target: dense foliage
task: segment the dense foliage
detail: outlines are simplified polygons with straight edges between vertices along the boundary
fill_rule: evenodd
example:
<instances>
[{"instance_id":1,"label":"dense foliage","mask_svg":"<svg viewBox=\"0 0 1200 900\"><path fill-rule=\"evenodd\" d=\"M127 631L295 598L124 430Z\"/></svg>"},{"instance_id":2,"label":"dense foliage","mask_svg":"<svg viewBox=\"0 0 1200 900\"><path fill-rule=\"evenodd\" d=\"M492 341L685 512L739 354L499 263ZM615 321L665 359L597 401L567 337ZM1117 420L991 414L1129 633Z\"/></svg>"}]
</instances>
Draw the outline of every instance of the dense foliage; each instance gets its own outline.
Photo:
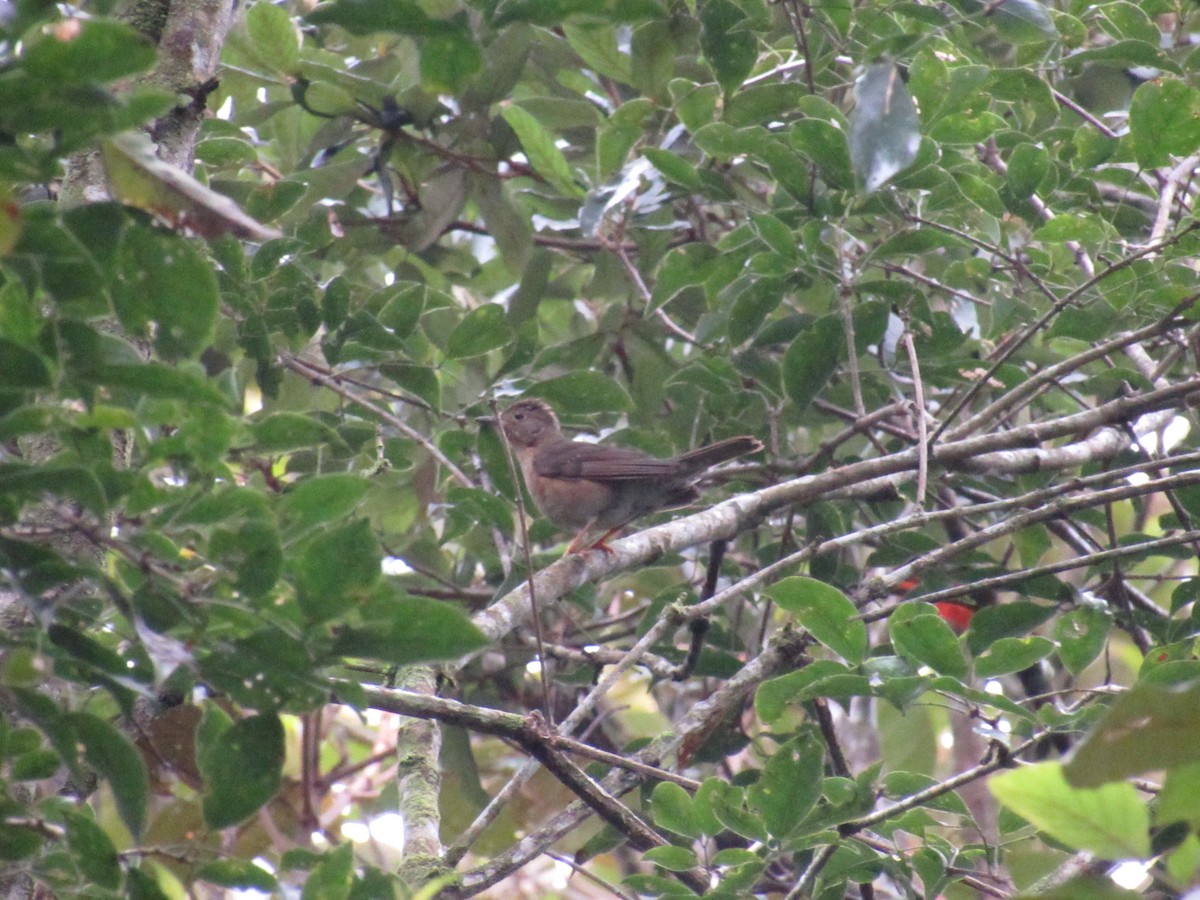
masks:
<instances>
[{"instance_id":1,"label":"dense foliage","mask_svg":"<svg viewBox=\"0 0 1200 900\"><path fill-rule=\"evenodd\" d=\"M214 896L223 888L303 891L303 898L526 896L1111 896L1200 885L1199 448L1190 410L1200 395L1194 174L1200 166L1200 9L1185 0L954 0L948 3L728 0L340 0L252 4L231 21L227 1L154 0L62 6L17 0L0 23L0 886L6 896ZM713 474L704 509L660 515L635 537L560 560L562 534L532 514L499 434L475 421L524 392L548 399L569 428L665 456L726 436L755 434L767 449ZM1119 889L1108 876L1120 860L1143 880Z\"/></svg>"}]
</instances>

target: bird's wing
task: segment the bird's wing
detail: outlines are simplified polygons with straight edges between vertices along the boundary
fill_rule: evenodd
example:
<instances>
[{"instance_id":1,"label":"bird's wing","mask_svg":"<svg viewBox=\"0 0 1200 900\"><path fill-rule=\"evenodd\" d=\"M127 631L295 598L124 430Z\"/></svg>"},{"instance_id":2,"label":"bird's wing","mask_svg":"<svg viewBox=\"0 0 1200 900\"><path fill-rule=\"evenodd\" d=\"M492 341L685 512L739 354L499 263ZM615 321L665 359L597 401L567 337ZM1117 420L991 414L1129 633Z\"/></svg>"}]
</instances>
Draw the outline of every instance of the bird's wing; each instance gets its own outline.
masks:
<instances>
[{"instance_id":1,"label":"bird's wing","mask_svg":"<svg viewBox=\"0 0 1200 900\"><path fill-rule=\"evenodd\" d=\"M537 474L544 477L606 481L618 481L659 477L668 478L679 474L678 464L673 460L656 458L636 450L572 441L565 441L540 450L534 458L534 468Z\"/></svg>"}]
</instances>

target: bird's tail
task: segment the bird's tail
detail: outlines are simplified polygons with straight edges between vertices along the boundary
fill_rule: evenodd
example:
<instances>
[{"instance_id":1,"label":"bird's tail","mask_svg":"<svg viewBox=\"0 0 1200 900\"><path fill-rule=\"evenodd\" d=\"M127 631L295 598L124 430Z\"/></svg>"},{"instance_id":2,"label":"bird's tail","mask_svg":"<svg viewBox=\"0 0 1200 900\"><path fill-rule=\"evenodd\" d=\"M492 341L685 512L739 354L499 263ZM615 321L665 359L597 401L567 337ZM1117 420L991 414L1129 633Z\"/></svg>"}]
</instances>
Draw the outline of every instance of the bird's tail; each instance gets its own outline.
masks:
<instances>
[{"instance_id":1,"label":"bird's tail","mask_svg":"<svg viewBox=\"0 0 1200 900\"><path fill-rule=\"evenodd\" d=\"M724 440L692 450L677 457L677 462L693 474L697 474L714 465L763 449L763 444L756 438L749 436L740 436Z\"/></svg>"}]
</instances>

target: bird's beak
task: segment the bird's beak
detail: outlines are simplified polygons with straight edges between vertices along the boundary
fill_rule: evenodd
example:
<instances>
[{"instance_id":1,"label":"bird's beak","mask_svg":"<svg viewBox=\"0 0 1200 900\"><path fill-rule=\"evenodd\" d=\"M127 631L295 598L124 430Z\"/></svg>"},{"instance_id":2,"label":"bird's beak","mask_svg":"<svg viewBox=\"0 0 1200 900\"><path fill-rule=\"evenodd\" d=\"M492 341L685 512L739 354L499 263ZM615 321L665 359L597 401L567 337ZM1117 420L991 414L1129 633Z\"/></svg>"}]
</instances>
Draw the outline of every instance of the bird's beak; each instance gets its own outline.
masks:
<instances>
[{"instance_id":1,"label":"bird's beak","mask_svg":"<svg viewBox=\"0 0 1200 900\"><path fill-rule=\"evenodd\" d=\"M499 423L495 416L488 415L486 416L479 416L475 418L475 421L481 425L494 427Z\"/></svg>"}]
</instances>

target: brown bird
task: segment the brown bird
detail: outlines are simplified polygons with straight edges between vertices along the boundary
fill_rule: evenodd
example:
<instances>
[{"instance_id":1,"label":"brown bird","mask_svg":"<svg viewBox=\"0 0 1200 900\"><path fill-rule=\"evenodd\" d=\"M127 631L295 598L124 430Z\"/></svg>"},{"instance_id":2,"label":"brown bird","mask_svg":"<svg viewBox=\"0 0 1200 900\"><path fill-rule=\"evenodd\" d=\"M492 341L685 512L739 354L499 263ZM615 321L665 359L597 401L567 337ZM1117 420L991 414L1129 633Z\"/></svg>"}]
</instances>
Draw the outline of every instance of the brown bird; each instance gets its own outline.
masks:
<instances>
[{"instance_id":1,"label":"brown bird","mask_svg":"<svg viewBox=\"0 0 1200 900\"><path fill-rule=\"evenodd\" d=\"M633 520L650 512L687 506L701 497L694 483L709 467L764 448L760 441L750 436L733 437L668 459L656 458L637 450L571 440L562 434L555 412L543 400L530 398L518 401L501 413L500 424L518 459L527 488L540 512L556 526L578 532L565 552L580 552L590 531L604 529L604 534L586 548L612 552L605 542Z\"/></svg>"}]
</instances>

